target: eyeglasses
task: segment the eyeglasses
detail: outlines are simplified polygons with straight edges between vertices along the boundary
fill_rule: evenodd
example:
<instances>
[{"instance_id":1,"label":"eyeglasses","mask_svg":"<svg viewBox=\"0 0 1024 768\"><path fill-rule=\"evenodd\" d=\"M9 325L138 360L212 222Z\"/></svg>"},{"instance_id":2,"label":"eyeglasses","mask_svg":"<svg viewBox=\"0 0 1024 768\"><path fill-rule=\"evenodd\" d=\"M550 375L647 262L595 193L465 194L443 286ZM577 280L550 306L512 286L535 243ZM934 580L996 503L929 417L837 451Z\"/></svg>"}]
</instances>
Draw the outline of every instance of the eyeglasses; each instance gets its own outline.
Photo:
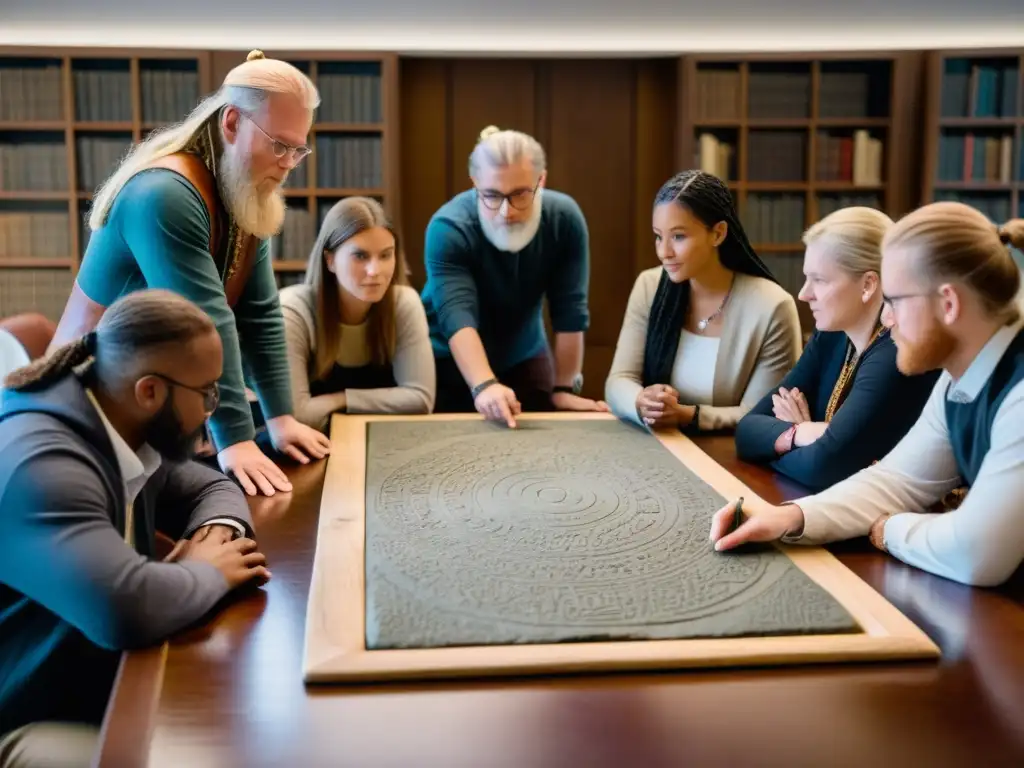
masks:
<instances>
[{"instance_id":1,"label":"eyeglasses","mask_svg":"<svg viewBox=\"0 0 1024 768\"><path fill-rule=\"evenodd\" d=\"M154 376L173 386L185 389L200 394L203 398L203 404L204 410L211 413L216 410L219 403L220 394L218 382L214 382L206 387L194 387L180 382L170 377L160 373L152 372L146 375Z\"/></svg>"},{"instance_id":2,"label":"eyeglasses","mask_svg":"<svg viewBox=\"0 0 1024 768\"><path fill-rule=\"evenodd\" d=\"M905 299L914 297L929 296L933 295L933 291L922 292L908 293L896 295L887 295L883 293L882 298L882 305L883 309L887 307L890 311L894 311L896 302Z\"/></svg>"},{"instance_id":3,"label":"eyeglasses","mask_svg":"<svg viewBox=\"0 0 1024 768\"><path fill-rule=\"evenodd\" d=\"M300 162L312 152L312 149L307 146L293 146L272 136L261 127L249 113L242 112L243 115L265 136L272 142L272 150L276 158L280 159L288 156L290 161L296 164Z\"/></svg>"},{"instance_id":4,"label":"eyeglasses","mask_svg":"<svg viewBox=\"0 0 1024 768\"><path fill-rule=\"evenodd\" d=\"M540 184L539 180L533 188L522 188L507 194L502 193L496 190L477 190L478 195L488 209L493 210L499 210L507 199L510 206L518 210L526 210L532 203Z\"/></svg>"}]
</instances>

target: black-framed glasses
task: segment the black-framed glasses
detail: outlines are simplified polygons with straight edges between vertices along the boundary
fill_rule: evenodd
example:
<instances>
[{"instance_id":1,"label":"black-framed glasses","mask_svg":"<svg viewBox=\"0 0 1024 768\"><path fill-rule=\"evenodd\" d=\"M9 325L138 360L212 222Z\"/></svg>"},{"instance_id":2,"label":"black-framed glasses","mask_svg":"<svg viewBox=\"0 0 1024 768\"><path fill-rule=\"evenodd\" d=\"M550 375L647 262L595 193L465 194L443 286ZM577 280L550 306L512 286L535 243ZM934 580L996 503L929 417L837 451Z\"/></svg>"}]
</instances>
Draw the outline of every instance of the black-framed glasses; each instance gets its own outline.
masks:
<instances>
[{"instance_id":1,"label":"black-framed glasses","mask_svg":"<svg viewBox=\"0 0 1024 768\"><path fill-rule=\"evenodd\" d=\"M243 115L265 136L271 141L273 154L279 159L283 158L287 155L289 160L297 164L307 157L313 150L307 146L293 146L276 138L265 131L249 113L242 112Z\"/></svg>"},{"instance_id":2,"label":"black-framed glasses","mask_svg":"<svg viewBox=\"0 0 1024 768\"><path fill-rule=\"evenodd\" d=\"M532 203L540 184L539 180L532 188L520 188L507 194L491 189L482 190L478 188L477 193L485 206L491 210L499 210L507 199L509 206L518 210L526 210Z\"/></svg>"},{"instance_id":3,"label":"black-framed glasses","mask_svg":"<svg viewBox=\"0 0 1024 768\"><path fill-rule=\"evenodd\" d=\"M925 296L930 296L934 293L931 291L921 292L907 293L895 295L890 295L882 294L882 305L883 309L887 307L891 311L895 311L895 305L898 301L909 298Z\"/></svg>"},{"instance_id":4,"label":"black-framed glasses","mask_svg":"<svg viewBox=\"0 0 1024 768\"><path fill-rule=\"evenodd\" d=\"M220 396L219 383L215 381L211 384L205 387L196 387L182 383L166 375L156 372L152 372L146 375L154 376L173 386L185 389L200 394L203 398L203 404L204 410L211 413L216 410L219 403Z\"/></svg>"}]
</instances>

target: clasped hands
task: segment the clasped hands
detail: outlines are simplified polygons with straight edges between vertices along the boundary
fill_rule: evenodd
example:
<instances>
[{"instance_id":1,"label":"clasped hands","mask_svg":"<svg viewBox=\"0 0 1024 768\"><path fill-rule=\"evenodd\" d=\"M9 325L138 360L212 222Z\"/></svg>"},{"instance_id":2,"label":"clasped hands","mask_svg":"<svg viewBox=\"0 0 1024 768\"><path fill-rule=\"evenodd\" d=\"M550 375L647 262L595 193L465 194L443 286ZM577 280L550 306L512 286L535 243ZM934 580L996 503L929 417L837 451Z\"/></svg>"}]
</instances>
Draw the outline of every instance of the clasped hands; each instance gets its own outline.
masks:
<instances>
[{"instance_id":1,"label":"clasped hands","mask_svg":"<svg viewBox=\"0 0 1024 768\"><path fill-rule=\"evenodd\" d=\"M474 400L475 409L488 420L502 422L511 428L516 428L515 418L522 413L522 406L513 389L497 381L483 389ZM610 409L605 402L582 397L566 392L555 392L551 398L554 409L562 411L595 411L606 412Z\"/></svg>"},{"instance_id":2,"label":"clasped hands","mask_svg":"<svg viewBox=\"0 0 1024 768\"><path fill-rule=\"evenodd\" d=\"M694 405L680 405L679 400L679 393L673 387L662 384L656 384L644 388L636 398L636 410L643 423L653 429L669 429L687 427L692 421L697 411Z\"/></svg>"},{"instance_id":3,"label":"clasped hands","mask_svg":"<svg viewBox=\"0 0 1024 768\"><path fill-rule=\"evenodd\" d=\"M245 537L235 538L237 531L230 526L215 524L201 527L189 538L177 541L171 552L164 559L164 563L173 563L185 560L205 561L218 569L232 590L252 580L259 585L265 584L272 576L266 565L266 556L258 550L256 541Z\"/></svg>"},{"instance_id":4,"label":"clasped hands","mask_svg":"<svg viewBox=\"0 0 1024 768\"><path fill-rule=\"evenodd\" d=\"M817 422L813 421L805 395L796 387L789 389L780 386L778 393L772 395L773 413L776 418L796 425L793 447L802 447L812 444L824 434L828 427L828 422Z\"/></svg>"}]
</instances>

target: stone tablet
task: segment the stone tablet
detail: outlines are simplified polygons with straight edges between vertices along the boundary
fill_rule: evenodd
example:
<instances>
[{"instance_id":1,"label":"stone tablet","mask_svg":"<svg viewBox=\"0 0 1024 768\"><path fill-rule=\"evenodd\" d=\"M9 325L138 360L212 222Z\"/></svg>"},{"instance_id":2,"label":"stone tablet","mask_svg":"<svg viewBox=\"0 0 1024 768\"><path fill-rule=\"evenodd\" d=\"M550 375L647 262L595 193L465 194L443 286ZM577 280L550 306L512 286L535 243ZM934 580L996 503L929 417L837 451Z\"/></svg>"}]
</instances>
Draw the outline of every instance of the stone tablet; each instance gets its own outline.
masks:
<instances>
[{"instance_id":1,"label":"stone tablet","mask_svg":"<svg viewBox=\"0 0 1024 768\"><path fill-rule=\"evenodd\" d=\"M366 650L508 644L846 633L862 631L846 609L773 546L737 553L715 553L709 539L710 517L726 501L648 433L617 421L522 421L516 430L475 420L380 421L367 424L365 528Z\"/></svg>"}]
</instances>

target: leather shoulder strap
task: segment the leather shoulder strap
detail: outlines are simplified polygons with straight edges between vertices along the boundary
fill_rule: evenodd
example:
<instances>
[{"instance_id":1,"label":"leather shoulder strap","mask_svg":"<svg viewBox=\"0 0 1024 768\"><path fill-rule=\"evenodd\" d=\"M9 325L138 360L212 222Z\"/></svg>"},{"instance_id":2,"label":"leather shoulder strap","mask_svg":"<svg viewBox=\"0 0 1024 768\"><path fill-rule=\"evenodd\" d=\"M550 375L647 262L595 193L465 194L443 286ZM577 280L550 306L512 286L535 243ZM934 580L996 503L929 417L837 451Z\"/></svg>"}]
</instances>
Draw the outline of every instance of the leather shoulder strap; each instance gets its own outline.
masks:
<instances>
[{"instance_id":1,"label":"leather shoulder strap","mask_svg":"<svg viewBox=\"0 0 1024 768\"><path fill-rule=\"evenodd\" d=\"M210 221L210 253L215 259L219 240L219 219L217 199L213 177L199 156L192 153L178 152L155 160L147 167L156 168L164 168L177 172L185 178L196 187L204 201Z\"/></svg>"}]
</instances>

